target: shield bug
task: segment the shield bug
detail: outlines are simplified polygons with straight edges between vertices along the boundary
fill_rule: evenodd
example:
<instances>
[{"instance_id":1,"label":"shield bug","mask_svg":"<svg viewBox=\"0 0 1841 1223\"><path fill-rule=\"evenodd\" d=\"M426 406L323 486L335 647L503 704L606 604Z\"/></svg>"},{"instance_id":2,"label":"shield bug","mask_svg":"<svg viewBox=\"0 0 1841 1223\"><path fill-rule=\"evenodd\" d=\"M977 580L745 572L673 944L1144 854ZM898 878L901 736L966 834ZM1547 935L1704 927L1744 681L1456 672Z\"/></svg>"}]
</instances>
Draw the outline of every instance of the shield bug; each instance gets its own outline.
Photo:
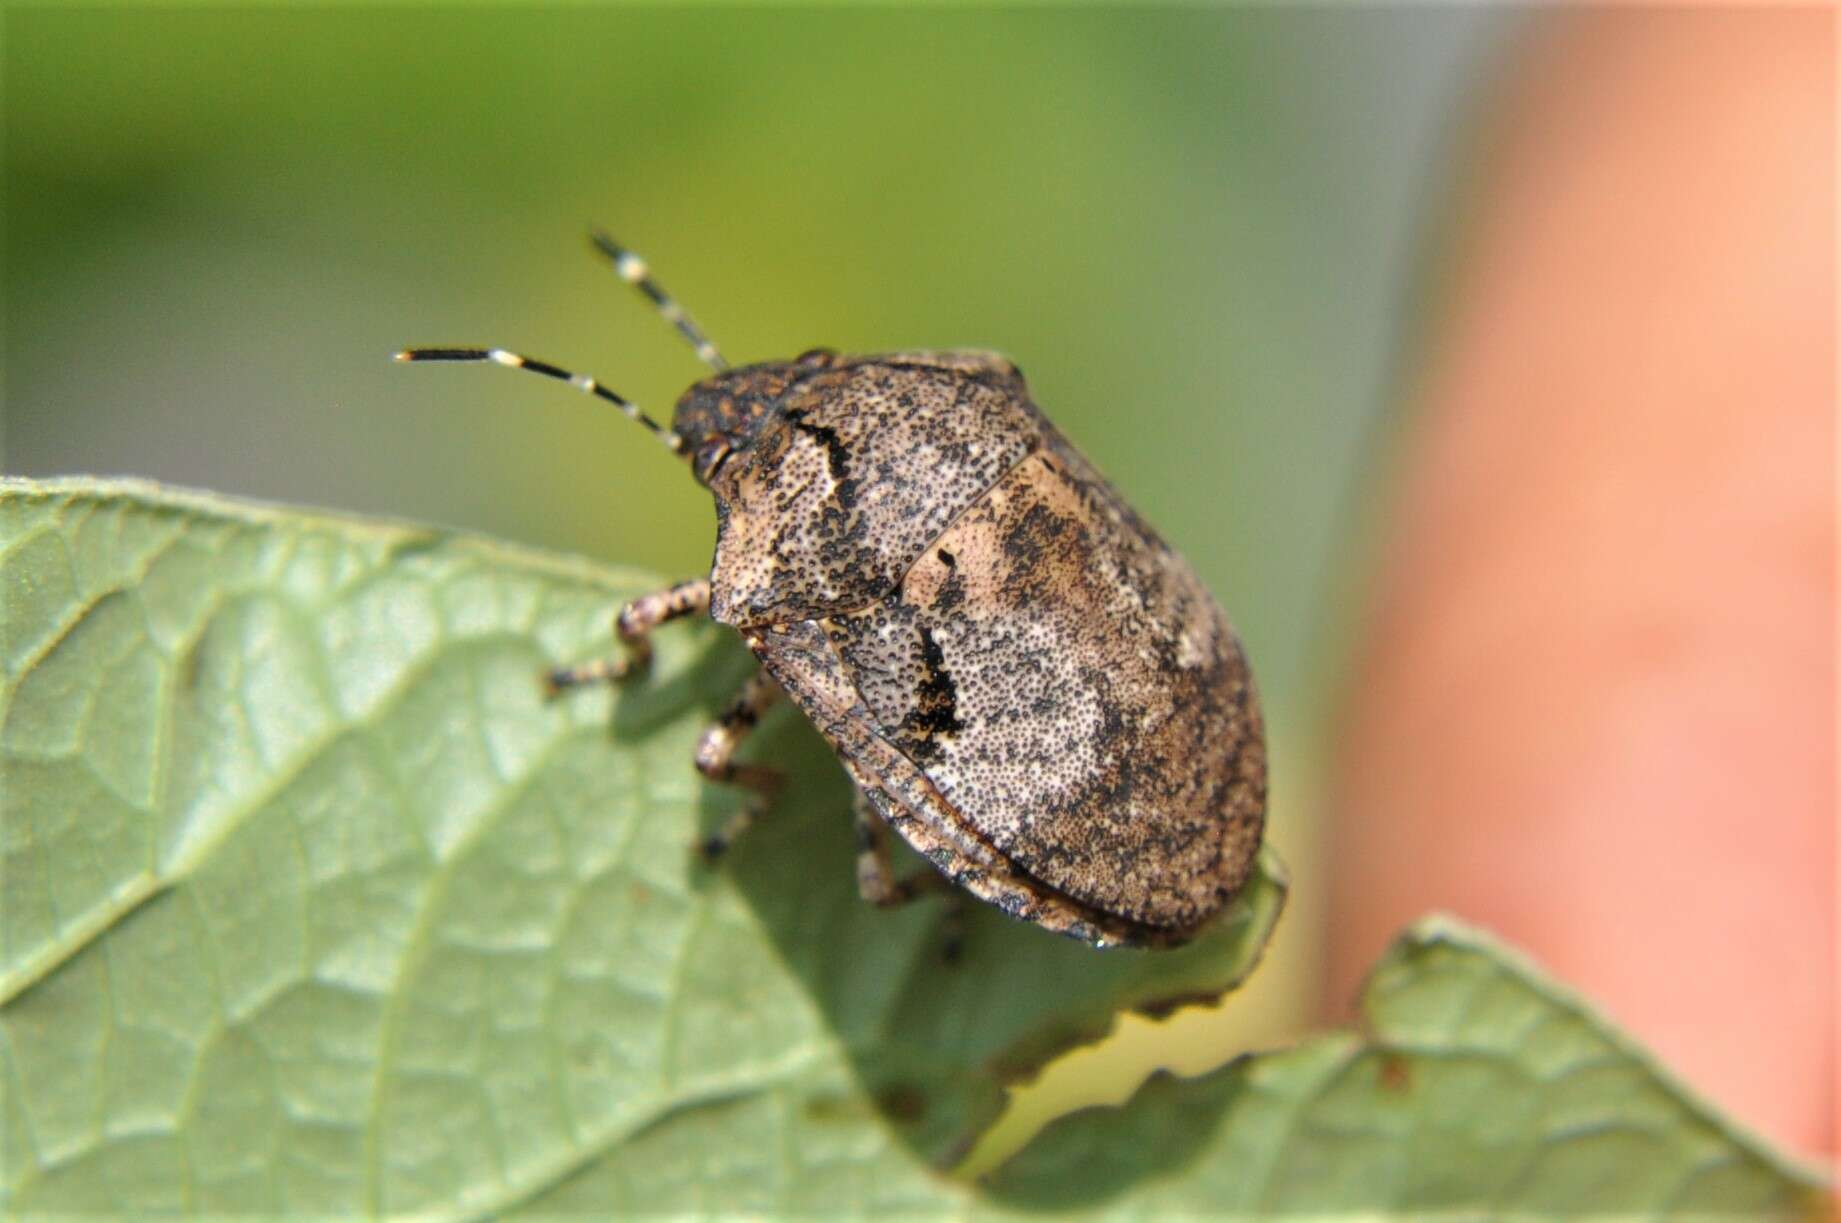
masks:
<instances>
[{"instance_id":1,"label":"shield bug","mask_svg":"<svg viewBox=\"0 0 1841 1223\"><path fill-rule=\"evenodd\" d=\"M818 348L795 358L733 368L636 255L599 233L595 245L679 331L713 372L681 395L668 429L595 379L499 349L423 348L397 354L406 361L487 361L544 375L611 403L657 436L714 496L719 531L711 574L636 600L617 613L618 658L551 673L554 688L637 678L649 662L648 633L671 619L705 613L738 631L762 666L699 741L694 765L704 776L751 792L737 816L702 848L712 858L772 800L779 771L734 760L736 749L772 701L788 694L835 750L856 786L860 890L869 902L895 905L947 880L1015 917L1097 945L1170 946L1187 940L1240 889L1252 869L1265 821L1265 759L1261 715L1249 668L1233 628L1189 566L1136 514L1032 402L1022 372L1006 358L986 351L911 351L853 357ZM891 828L938 868L898 881L891 870L884 831Z\"/></svg>"}]
</instances>

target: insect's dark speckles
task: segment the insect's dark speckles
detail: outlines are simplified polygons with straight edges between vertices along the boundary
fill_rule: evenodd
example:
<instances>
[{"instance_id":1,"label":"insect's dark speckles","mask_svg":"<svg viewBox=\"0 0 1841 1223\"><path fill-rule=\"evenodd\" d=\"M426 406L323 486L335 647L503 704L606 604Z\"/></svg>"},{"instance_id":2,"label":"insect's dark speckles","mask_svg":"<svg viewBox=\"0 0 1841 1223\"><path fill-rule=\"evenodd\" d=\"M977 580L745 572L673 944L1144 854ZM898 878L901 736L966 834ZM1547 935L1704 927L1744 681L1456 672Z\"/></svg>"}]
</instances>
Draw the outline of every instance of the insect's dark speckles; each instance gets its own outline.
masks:
<instances>
[{"instance_id":1,"label":"insect's dark speckles","mask_svg":"<svg viewBox=\"0 0 1841 1223\"><path fill-rule=\"evenodd\" d=\"M952 573L940 586L931 604L932 610L942 615L950 615L961 607L966 599L963 581L957 573Z\"/></svg>"},{"instance_id":2,"label":"insect's dark speckles","mask_svg":"<svg viewBox=\"0 0 1841 1223\"><path fill-rule=\"evenodd\" d=\"M1042 503L1033 504L1017 521L1009 525L1002 540L1003 551L1009 561L1014 579L1009 585L1007 595L1016 604L1024 606L1049 594L1055 558L1086 546L1079 521Z\"/></svg>"},{"instance_id":3,"label":"insect's dark speckles","mask_svg":"<svg viewBox=\"0 0 1841 1223\"><path fill-rule=\"evenodd\" d=\"M1045 550L1064 540L1077 526L1072 520L1057 514L1046 505L1037 504L1032 506L1006 534L1003 546L1010 558L1020 566L1028 566L1039 560Z\"/></svg>"}]
</instances>

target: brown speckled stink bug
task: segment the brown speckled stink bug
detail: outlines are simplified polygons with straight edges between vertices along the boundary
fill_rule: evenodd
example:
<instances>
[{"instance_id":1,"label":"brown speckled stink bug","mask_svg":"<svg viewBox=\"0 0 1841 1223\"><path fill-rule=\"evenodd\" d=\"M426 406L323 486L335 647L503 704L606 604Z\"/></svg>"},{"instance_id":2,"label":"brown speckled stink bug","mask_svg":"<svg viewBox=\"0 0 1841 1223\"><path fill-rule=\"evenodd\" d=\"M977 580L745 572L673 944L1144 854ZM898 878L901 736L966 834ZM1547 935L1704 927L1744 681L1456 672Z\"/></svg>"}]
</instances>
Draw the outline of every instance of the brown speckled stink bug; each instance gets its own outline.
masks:
<instances>
[{"instance_id":1,"label":"brown speckled stink bug","mask_svg":"<svg viewBox=\"0 0 1841 1223\"><path fill-rule=\"evenodd\" d=\"M703 611L739 632L763 667L701 738L694 763L705 777L752 790L751 802L704 849L711 858L772 799L780 773L732 757L767 705L786 692L832 745L857 787L860 891L871 903L897 904L946 879L1013 916L1097 945L1171 946L1189 939L1241 888L1253 867L1265 819L1265 759L1261 715L1248 665L1231 625L1188 565L1150 529L1032 403L1021 370L1002 356L977 350L845 356L821 348L792 359L732 368L635 255L598 233L594 240L622 277L642 290L715 372L683 393L667 430L596 380L497 349L414 349L399 360L488 361L549 376L613 404L661 438L714 496L719 530L711 575L632 602L617 615L621 658L553 673L555 687L638 676L651 657L646 635L666 621ZM897 882L890 869L883 829L892 828L939 869Z\"/></svg>"}]
</instances>

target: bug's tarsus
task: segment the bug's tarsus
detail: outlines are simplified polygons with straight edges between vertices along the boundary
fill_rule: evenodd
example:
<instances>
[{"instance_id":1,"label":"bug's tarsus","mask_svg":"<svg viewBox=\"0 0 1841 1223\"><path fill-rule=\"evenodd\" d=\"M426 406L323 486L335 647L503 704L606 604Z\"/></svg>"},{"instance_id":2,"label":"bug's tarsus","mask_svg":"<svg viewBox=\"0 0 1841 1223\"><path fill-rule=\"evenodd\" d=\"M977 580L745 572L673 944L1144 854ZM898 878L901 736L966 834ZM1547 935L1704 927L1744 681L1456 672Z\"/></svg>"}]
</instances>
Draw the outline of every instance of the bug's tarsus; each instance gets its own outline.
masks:
<instances>
[{"instance_id":1,"label":"bug's tarsus","mask_svg":"<svg viewBox=\"0 0 1841 1223\"><path fill-rule=\"evenodd\" d=\"M661 425L633 403L588 375L574 373L551 363L523 356L504 349L496 348L425 347L406 349L393 355L398 362L462 362L491 363L535 373L567 384L578 390L606 401L650 431L675 454L683 456L687 453L687 446L676 432Z\"/></svg>"},{"instance_id":2,"label":"bug's tarsus","mask_svg":"<svg viewBox=\"0 0 1841 1223\"><path fill-rule=\"evenodd\" d=\"M700 360L718 373L728 370L729 364L714 344L685 310L653 277L646 262L634 252L620 244L604 230L595 228L590 230L590 239L595 248L609 259L618 275L641 291L653 304L663 318L674 326L693 348Z\"/></svg>"},{"instance_id":3,"label":"bug's tarsus","mask_svg":"<svg viewBox=\"0 0 1841 1223\"><path fill-rule=\"evenodd\" d=\"M543 675L543 682L546 696L552 699L571 689L602 683L618 683L643 670L643 666L634 666L629 658L599 659L575 666L554 668Z\"/></svg>"},{"instance_id":4,"label":"bug's tarsus","mask_svg":"<svg viewBox=\"0 0 1841 1223\"><path fill-rule=\"evenodd\" d=\"M771 806L773 793L777 787L769 783L763 790L747 799L725 822L716 832L697 843L695 847L696 856L705 864L714 865L725 856L732 844L759 820ZM769 771L757 766L736 766L750 768L756 778L765 776ZM755 785L753 781L745 782L735 779L736 784Z\"/></svg>"},{"instance_id":5,"label":"bug's tarsus","mask_svg":"<svg viewBox=\"0 0 1841 1223\"><path fill-rule=\"evenodd\" d=\"M711 582L706 578L683 581L668 588L639 597L622 606L615 618L614 631L622 649L618 655L582 664L555 668L545 674L545 687L552 698L566 690L596 683L621 683L642 675L649 669L653 654L649 634L661 625L683 617L707 613L711 599Z\"/></svg>"}]
</instances>

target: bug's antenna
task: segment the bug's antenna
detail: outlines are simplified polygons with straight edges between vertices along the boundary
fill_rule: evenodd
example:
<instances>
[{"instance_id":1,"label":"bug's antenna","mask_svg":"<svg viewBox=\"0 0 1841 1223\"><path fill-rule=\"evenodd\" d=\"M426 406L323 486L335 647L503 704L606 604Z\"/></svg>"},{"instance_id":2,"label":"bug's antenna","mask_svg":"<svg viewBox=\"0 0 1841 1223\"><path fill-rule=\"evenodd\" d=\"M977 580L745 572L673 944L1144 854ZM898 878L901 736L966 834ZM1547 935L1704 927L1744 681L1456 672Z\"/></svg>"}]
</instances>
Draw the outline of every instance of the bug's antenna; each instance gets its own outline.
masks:
<instances>
[{"instance_id":1,"label":"bug's antenna","mask_svg":"<svg viewBox=\"0 0 1841 1223\"><path fill-rule=\"evenodd\" d=\"M488 362L536 373L568 384L576 389L609 402L652 433L676 455L685 456L687 448L681 436L673 430L661 426L633 403L586 375L576 374L549 363L532 359L498 348L431 348L409 348L393 355L398 362Z\"/></svg>"},{"instance_id":2,"label":"bug's antenna","mask_svg":"<svg viewBox=\"0 0 1841 1223\"><path fill-rule=\"evenodd\" d=\"M665 320L671 323L694 348L699 359L719 373L728 369L730 365L682 306L653 278L645 261L632 251L622 246L603 230L593 229L590 234L591 241L596 248L611 260L615 270L621 278L634 285L651 301Z\"/></svg>"}]
</instances>

